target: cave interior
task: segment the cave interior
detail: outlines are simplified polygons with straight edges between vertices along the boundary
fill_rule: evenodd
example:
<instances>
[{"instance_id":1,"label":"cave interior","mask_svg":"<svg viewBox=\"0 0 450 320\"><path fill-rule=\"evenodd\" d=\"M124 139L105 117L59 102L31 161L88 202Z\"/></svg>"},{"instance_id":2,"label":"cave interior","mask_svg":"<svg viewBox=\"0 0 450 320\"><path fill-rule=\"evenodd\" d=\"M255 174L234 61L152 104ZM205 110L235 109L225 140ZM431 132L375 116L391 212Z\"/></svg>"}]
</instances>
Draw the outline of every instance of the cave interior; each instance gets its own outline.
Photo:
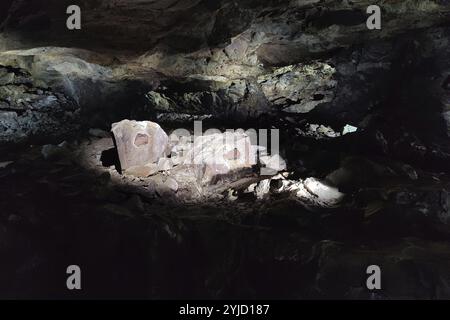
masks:
<instances>
[{"instance_id":1,"label":"cave interior","mask_svg":"<svg viewBox=\"0 0 450 320\"><path fill-rule=\"evenodd\" d=\"M450 299L450 0L401 0L389 1L345 0L1 0L0 13L0 298L178 299ZM224 165L186 164L189 152L213 153L228 129L245 147L226 149ZM66 267L77 264L83 271L83 290L66 290ZM381 266L384 287L375 291L366 288L367 266ZM381 9L381 29L369 30L367 8L376 1ZM80 7L81 29L68 29L69 5ZM222 132L194 139L197 125L202 133L212 129ZM248 145L248 131L259 133ZM243 155L254 158L239 162Z\"/></svg>"}]
</instances>

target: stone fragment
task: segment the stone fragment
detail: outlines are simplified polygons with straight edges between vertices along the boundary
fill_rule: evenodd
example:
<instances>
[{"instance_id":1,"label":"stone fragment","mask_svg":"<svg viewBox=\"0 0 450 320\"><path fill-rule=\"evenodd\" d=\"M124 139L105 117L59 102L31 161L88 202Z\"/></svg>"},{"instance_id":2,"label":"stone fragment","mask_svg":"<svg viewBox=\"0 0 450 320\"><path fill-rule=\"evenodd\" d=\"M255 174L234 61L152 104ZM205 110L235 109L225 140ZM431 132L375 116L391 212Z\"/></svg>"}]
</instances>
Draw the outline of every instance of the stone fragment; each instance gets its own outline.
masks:
<instances>
[{"instance_id":1,"label":"stone fragment","mask_svg":"<svg viewBox=\"0 0 450 320\"><path fill-rule=\"evenodd\" d=\"M270 192L270 187L271 179L267 179L260 181L255 188L255 194L258 200L259 198L260 200L266 197Z\"/></svg>"},{"instance_id":2,"label":"stone fragment","mask_svg":"<svg viewBox=\"0 0 450 320\"><path fill-rule=\"evenodd\" d=\"M123 170L136 166L143 166L150 163L158 162L159 159L164 156L167 150L169 140L167 135L161 127L156 123L148 121L136 121L124 120L120 122L112 124L112 131L114 135L119 157L120 163Z\"/></svg>"},{"instance_id":3,"label":"stone fragment","mask_svg":"<svg viewBox=\"0 0 450 320\"><path fill-rule=\"evenodd\" d=\"M170 172L170 176L175 179L178 183L180 187L183 187L183 189L188 189L188 191L194 198L198 198L203 193L203 189L200 180L203 173L201 167L180 165L181 166L174 167Z\"/></svg>"},{"instance_id":4,"label":"stone fragment","mask_svg":"<svg viewBox=\"0 0 450 320\"><path fill-rule=\"evenodd\" d=\"M6 168L7 167L13 163L15 162L12 161L8 161L4 162L0 162L0 169Z\"/></svg>"},{"instance_id":5,"label":"stone fragment","mask_svg":"<svg viewBox=\"0 0 450 320\"><path fill-rule=\"evenodd\" d=\"M228 201L234 201L238 200L238 198L236 190L230 189L228 189L227 193L227 197Z\"/></svg>"},{"instance_id":6,"label":"stone fragment","mask_svg":"<svg viewBox=\"0 0 450 320\"><path fill-rule=\"evenodd\" d=\"M255 193L255 190L257 186L257 183L253 183L244 190L244 193Z\"/></svg>"},{"instance_id":7,"label":"stone fragment","mask_svg":"<svg viewBox=\"0 0 450 320\"><path fill-rule=\"evenodd\" d=\"M347 125L343 128L342 135L350 134L348 133L353 133L358 131L358 128L350 125Z\"/></svg>"},{"instance_id":8,"label":"stone fragment","mask_svg":"<svg viewBox=\"0 0 450 320\"><path fill-rule=\"evenodd\" d=\"M179 188L179 186L178 182L174 179L168 176L164 183L166 187L174 192L177 192Z\"/></svg>"},{"instance_id":9,"label":"stone fragment","mask_svg":"<svg viewBox=\"0 0 450 320\"><path fill-rule=\"evenodd\" d=\"M275 177L271 179L271 191L273 191L275 193L281 193L285 191L286 191L286 189L291 183L290 181L283 178L281 178Z\"/></svg>"},{"instance_id":10,"label":"stone fragment","mask_svg":"<svg viewBox=\"0 0 450 320\"><path fill-rule=\"evenodd\" d=\"M168 158L163 158L159 159L157 167L158 167L158 171L168 171L172 169L172 164L170 159Z\"/></svg>"},{"instance_id":11,"label":"stone fragment","mask_svg":"<svg viewBox=\"0 0 450 320\"><path fill-rule=\"evenodd\" d=\"M184 162L185 158L177 155L173 156L172 156L170 160L171 160L171 164L174 166L180 165L180 164Z\"/></svg>"},{"instance_id":12,"label":"stone fragment","mask_svg":"<svg viewBox=\"0 0 450 320\"><path fill-rule=\"evenodd\" d=\"M136 166L128 168L125 172L125 174L130 175L136 177L140 177L145 178L150 176L153 175L159 171L158 168L159 167L155 164L146 164L148 165L140 166Z\"/></svg>"},{"instance_id":13,"label":"stone fragment","mask_svg":"<svg viewBox=\"0 0 450 320\"><path fill-rule=\"evenodd\" d=\"M304 180L302 186L300 186L296 195L299 198L310 204L322 207L332 207L338 205L343 199L345 195L336 188L329 185L315 178L309 178Z\"/></svg>"},{"instance_id":14,"label":"stone fragment","mask_svg":"<svg viewBox=\"0 0 450 320\"><path fill-rule=\"evenodd\" d=\"M147 93L146 97L153 106L159 111L167 111L171 110L171 103L169 99L163 95L157 92L151 91Z\"/></svg>"},{"instance_id":15,"label":"stone fragment","mask_svg":"<svg viewBox=\"0 0 450 320\"><path fill-rule=\"evenodd\" d=\"M332 138L340 136L340 134L336 132L330 127L322 125L320 125L317 129L316 131L319 135L327 137Z\"/></svg>"},{"instance_id":16,"label":"stone fragment","mask_svg":"<svg viewBox=\"0 0 450 320\"><path fill-rule=\"evenodd\" d=\"M277 155L268 156L264 156L260 157L260 162L264 165L266 169L272 170L276 173L280 171L286 170L287 166L285 161L280 155L276 154Z\"/></svg>"},{"instance_id":17,"label":"stone fragment","mask_svg":"<svg viewBox=\"0 0 450 320\"><path fill-rule=\"evenodd\" d=\"M174 179L170 177L159 177L158 175L154 181L154 185L156 193L160 196L163 197L168 196L177 192L179 188L179 186L178 182Z\"/></svg>"}]
</instances>

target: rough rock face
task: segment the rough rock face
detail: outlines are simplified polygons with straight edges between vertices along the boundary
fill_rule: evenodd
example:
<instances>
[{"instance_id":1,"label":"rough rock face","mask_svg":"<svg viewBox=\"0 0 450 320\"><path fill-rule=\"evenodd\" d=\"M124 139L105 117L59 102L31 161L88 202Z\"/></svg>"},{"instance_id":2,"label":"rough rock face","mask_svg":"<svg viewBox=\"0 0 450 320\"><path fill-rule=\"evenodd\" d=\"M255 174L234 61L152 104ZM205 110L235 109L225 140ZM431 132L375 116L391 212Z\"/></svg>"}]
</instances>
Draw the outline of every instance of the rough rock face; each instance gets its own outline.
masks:
<instances>
[{"instance_id":1,"label":"rough rock face","mask_svg":"<svg viewBox=\"0 0 450 320\"><path fill-rule=\"evenodd\" d=\"M243 0L238 3L227 0L213 1L188 0L176 1L172 0L116 1L113 6L108 0L95 1L43 0L24 1L20 0L10 0L2 4L2 28L13 35L7 40L12 44L21 45L14 41L14 33L25 36L38 47L38 42L50 44L63 44L69 41L79 46L94 44L100 46L113 43L117 48L127 48L148 50L157 47L173 52L194 52L203 48L227 44L223 52L212 52L218 56L236 61L244 57L244 63L255 62L255 57L262 61L272 64L287 63L291 60L310 55L318 55L336 48L350 45L358 35L364 34L372 38L381 38L407 30L426 27L446 20L449 11L447 1L437 0L417 1L413 0L391 1L383 3L385 32L370 35L365 25L366 19L365 9L373 3L368 0L344 1L333 0L291 1L267 0L261 1ZM64 29L66 15L65 10L69 4L78 4L84 10L82 32L77 34ZM45 39L41 36L44 32L48 35Z\"/></svg>"},{"instance_id":2,"label":"rough rock face","mask_svg":"<svg viewBox=\"0 0 450 320\"><path fill-rule=\"evenodd\" d=\"M209 116L234 122L252 120L270 116L274 119L294 117L297 122L309 118L330 124L340 129L348 123L363 128L370 124L368 113L375 116L386 101L417 114L417 121L431 121L429 114L441 120L441 129L448 132L448 45L449 31L445 24L450 15L450 7L447 1L437 0L418 1L414 0L389 1L383 4L382 31L369 31L366 26L368 0L348 1L242 1L238 3L227 0L213 1L183 0L116 1L112 7L108 1L32 1L12 0L2 3L0 47L4 51L0 56L0 65L22 69L39 82L39 86L63 95L81 110L82 120L63 119L65 124L88 123L89 127L107 128L111 123L126 118L141 120L160 115L159 119L185 119L190 116ZM420 75L401 86L406 93L417 87L424 95L419 99L393 101L392 88L431 63L432 81ZM83 27L79 32L65 29L65 9L69 3L82 7ZM423 117L423 110L430 100L434 111ZM68 45L92 50L65 49ZM39 49L25 50L31 47L44 47ZM9 140L22 139L12 135Z\"/></svg>"},{"instance_id":3,"label":"rough rock face","mask_svg":"<svg viewBox=\"0 0 450 320\"><path fill-rule=\"evenodd\" d=\"M223 134L219 133L195 137L192 148L187 153L184 165L197 167L201 168L202 175L201 179L203 183L209 183L219 179L222 177L227 178L231 174L247 169L251 169L257 162L257 147L252 145L250 137L244 133L232 132L227 132Z\"/></svg>"},{"instance_id":4,"label":"rough rock face","mask_svg":"<svg viewBox=\"0 0 450 320\"><path fill-rule=\"evenodd\" d=\"M169 140L167 135L161 127L157 124L149 121L140 122L124 120L119 123L114 123L111 130L114 135L120 162L122 170L126 170L132 167L141 166L157 162L161 158L167 153Z\"/></svg>"},{"instance_id":5,"label":"rough rock face","mask_svg":"<svg viewBox=\"0 0 450 320\"><path fill-rule=\"evenodd\" d=\"M265 179L257 183L250 185L245 191L245 193L253 193L258 200L267 199L274 195L284 194L302 204L305 208L309 210L338 207L342 202L345 196L345 195L336 188L330 185L325 182L315 178L308 178L304 180L290 180L281 174L279 174L269 179Z\"/></svg>"},{"instance_id":6,"label":"rough rock face","mask_svg":"<svg viewBox=\"0 0 450 320\"><path fill-rule=\"evenodd\" d=\"M303 65L292 65L276 69L272 73L258 77L258 82L270 103L281 111L292 113L307 113L312 110L318 105L323 103L332 101L334 97L334 92L333 90L337 83L332 77L337 71L328 64L318 63Z\"/></svg>"},{"instance_id":7,"label":"rough rock face","mask_svg":"<svg viewBox=\"0 0 450 320\"><path fill-rule=\"evenodd\" d=\"M2 66L2 102L0 110L12 111L12 109L23 110L24 115L17 116L17 131L9 131L7 136L1 138L0 142L41 138L45 140L60 135L59 142L64 141L64 136L60 132L72 133L72 137L79 132L78 128L101 127L105 128L113 122L118 121L130 115L129 111L123 110L123 106L142 105L145 101L145 93L152 88L152 79L144 80L138 76L134 79L127 78L125 71L115 70L111 67L113 58L86 50L47 47L27 50L0 52L0 66ZM54 135L39 132L52 123ZM99 110L104 110L106 104L109 111L107 115L99 115ZM15 108L13 104L24 105Z\"/></svg>"},{"instance_id":8,"label":"rough rock face","mask_svg":"<svg viewBox=\"0 0 450 320\"><path fill-rule=\"evenodd\" d=\"M0 66L0 144L9 143L18 143L32 141L38 142L53 141L62 141L78 129L79 123L79 109L73 100L61 93L55 92L48 88L39 86L37 82L26 70L9 66Z\"/></svg>"}]
</instances>

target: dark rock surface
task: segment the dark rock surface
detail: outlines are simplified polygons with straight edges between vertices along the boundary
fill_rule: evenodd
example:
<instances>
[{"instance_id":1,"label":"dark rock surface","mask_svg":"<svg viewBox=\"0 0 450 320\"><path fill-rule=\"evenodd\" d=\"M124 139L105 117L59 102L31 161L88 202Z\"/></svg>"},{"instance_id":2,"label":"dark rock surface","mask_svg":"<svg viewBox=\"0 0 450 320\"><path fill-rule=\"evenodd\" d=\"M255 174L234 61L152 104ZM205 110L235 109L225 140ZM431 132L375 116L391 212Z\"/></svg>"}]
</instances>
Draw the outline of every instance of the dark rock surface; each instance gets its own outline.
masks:
<instances>
[{"instance_id":1,"label":"dark rock surface","mask_svg":"<svg viewBox=\"0 0 450 320\"><path fill-rule=\"evenodd\" d=\"M75 261L87 270L82 298L247 298L450 299L450 2L441 0L407 0L383 1L381 30L369 31L366 26L368 0L229 1L225 0L122 0L111 1L3 0L0 4L0 262L0 298L74 298L65 288L65 268ZM108 134L112 123L125 119L158 121L166 131L180 127L192 130L193 120L203 120L204 128L280 128L280 150L288 168L279 176L262 178L254 170L245 176L227 176L213 185L204 186L195 179L205 172L162 163L155 168L136 167L128 176L119 174L114 144ZM375 295L365 289L365 267L375 263L383 268L383 290ZM67 4L79 4L82 9L82 30L70 31L65 28ZM339 204L324 206L323 197L307 186L312 181L334 195L344 195Z\"/></svg>"},{"instance_id":2,"label":"dark rock surface","mask_svg":"<svg viewBox=\"0 0 450 320\"><path fill-rule=\"evenodd\" d=\"M374 299L374 294L365 288L365 267L375 263L383 268L383 290L375 294L380 299L449 299L450 235L450 181L447 174L435 174L416 169L416 176L398 162L357 159L343 161L343 168L368 172L364 178L356 171L359 182L351 184L353 192L342 187L348 195L340 207L312 210L287 193L274 192L280 184L270 183L270 194L260 200L242 192L253 180L245 180L240 184L226 185L221 197L220 188L195 192L191 181L184 181L180 175L175 175L177 188L173 189L165 173L149 178L133 178L121 175L101 159L103 152L114 146L111 138L92 138L79 144L66 144L54 157L45 158L40 147L29 147L18 152L4 151L0 160L13 161L0 169L1 242L0 253L9 262L1 266L1 296L7 298L59 297L74 298L73 294L64 290L64 273L56 277L67 265L76 261L86 270L85 287L79 298L217 298L302 299L319 298ZM226 197L227 189L232 186L238 190L237 197Z\"/></svg>"},{"instance_id":3,"label":"dark rock surface","mask_svg":"<svg viewBox=\"0 0 450 320\"><path fill-rule=\"evenodd\" d=\"M448 77L448 26L450 9L446 1L393 1L383 5L383 27L381 31L368 31L365 22L365 11L370 1L246 1L235 2L186 0L182 1L116 1L113 5L106 1L81 1L83 28L76 32L65 29L67 1L17 0L4 3L0 44L2 50L20 49L0 55L0 64L23 69L48 87L73 99L86 115L82 120L93 122L92 126L108 127L110 123L131 116L143 119L158 113L169 113L171 118L179 118L187 114L206 115L245 122L269 114L279 119L279 112L297 115L302 119L310 116L338 126L347 124L364 125L368 122L367 116L388 103L405 108L423 123L439 117L442 129L448 128L448 91L445 84ZM60 47L77 47L91 50L65 49ZM421 92L420 100L415 98L413 92ZM46 47L26 51L34 47ZM432 108L434 112L422 111Z\"/></svg>"},{"instance_id":4,"label":"dark rock surface","mask_svg":"<svg viewBox=\"0 0 450 320\"><path fill-rule=\"evenodd\" d=\"M31 141L39 142L48 141L54 141L72 135L72 132L78 130L79 122L79 109L73 100L63 94L58 92L53 92L49 87L40 87L27 71L9 66L0 66L0 142L11 143L19 143Z\"/></svg>"}]
</instances>

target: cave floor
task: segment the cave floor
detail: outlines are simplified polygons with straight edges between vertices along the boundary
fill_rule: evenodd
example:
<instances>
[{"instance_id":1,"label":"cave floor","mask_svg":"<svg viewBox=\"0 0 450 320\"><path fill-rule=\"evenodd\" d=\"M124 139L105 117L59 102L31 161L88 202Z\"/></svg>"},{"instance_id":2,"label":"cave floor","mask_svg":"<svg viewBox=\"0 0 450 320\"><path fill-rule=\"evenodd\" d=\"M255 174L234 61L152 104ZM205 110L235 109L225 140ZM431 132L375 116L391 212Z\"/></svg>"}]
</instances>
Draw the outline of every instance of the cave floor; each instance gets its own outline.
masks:
<instances>
[{"instance_id":1,"label":"cave floor","mask_svg":"<svg viewBox=\"0 0 450 320\"><path fill-rule=\"evenodd\" d=\"M112 139L90 139L69 147L76 151L45 160L39 147L3 152L0 160L13 162L0 168L0 254L1 258L0 277L2 298L73 298L74 294L65 290L65 268L74 263L84 270L84 289L76 298L278 298L297 299L324 298L450 298L450 256L449 229L445 223L448 216L448 184L445 179L421 173L419 180L402 179L382 188L369 188L349 195L341 207L316 210L309 210L290 197L275 194L261 201L250 197L228 198L227 188L219 188L200 196L180 189L172 194L152 189L148 180L122 176L113 168L102 165L102 152L112 147ZM382 267L385 287L375 295L365 288L366 268L373 263ZM382 203L361 200L383 192L387 194ZM258 178L250 175L243 184ZM439 220L430 216L437 213Z\"/></svg>"}]
</instances>

